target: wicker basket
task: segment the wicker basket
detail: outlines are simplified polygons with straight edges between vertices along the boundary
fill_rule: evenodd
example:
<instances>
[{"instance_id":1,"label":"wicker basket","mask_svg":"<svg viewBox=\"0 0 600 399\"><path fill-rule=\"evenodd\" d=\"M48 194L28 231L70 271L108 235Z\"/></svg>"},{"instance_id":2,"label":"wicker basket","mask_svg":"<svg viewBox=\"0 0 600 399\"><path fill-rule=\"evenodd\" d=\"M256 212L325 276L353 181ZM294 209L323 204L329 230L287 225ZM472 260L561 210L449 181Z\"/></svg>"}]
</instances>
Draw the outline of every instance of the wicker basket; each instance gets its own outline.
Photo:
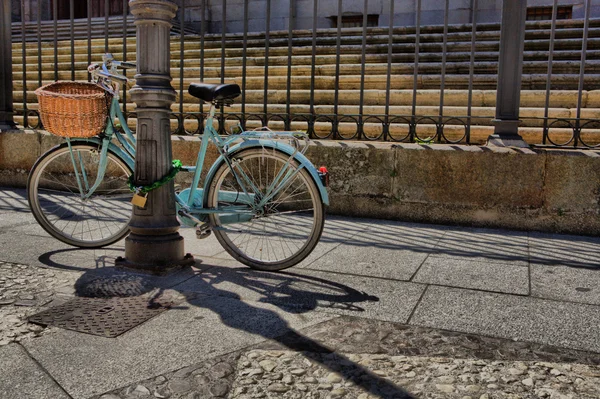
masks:
<instances>
[{"instance_id":1,"label":"wicker basket","mask_svg":"<svg viewBox=\"0 0 600 399\"><path fill-rule=\"evenodd\" d=\"M72 82L56 82L38 88L34 93L38 96L39 110L44 128L55 135L63 137L92 137L102 132L105 126L112 95L98 85L92 83Z\"/></svg>"}]
</instances>

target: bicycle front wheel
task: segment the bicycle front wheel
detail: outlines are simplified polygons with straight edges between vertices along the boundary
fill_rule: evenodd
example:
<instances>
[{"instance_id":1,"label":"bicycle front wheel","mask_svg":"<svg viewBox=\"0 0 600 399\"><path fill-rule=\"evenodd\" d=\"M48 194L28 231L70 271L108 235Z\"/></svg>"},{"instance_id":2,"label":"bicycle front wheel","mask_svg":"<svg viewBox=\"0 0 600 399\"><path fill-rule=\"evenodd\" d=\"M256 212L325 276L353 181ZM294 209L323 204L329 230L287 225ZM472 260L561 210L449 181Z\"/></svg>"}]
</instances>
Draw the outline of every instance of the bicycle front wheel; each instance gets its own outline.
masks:
<instances>
[{"instance_id":1,"label":"bicycle front wheel","mask_svg":"<svg viewBox=\"0 0 600 399\"><path fill-rule=\"evenodd\" d=\"M67 244L84 248L97 248L109 245L121 239L129 233L128 225L132 210L130 202L131 194L127 184L127 179L132 172L128 165L117 155L109 151L107 155L107 164L102 182L89 198L82 198L82 194L95 184L99 167L100 153L97 146L86 144L73 144L71 153L66 143L48 151L35 164L29 175L27 190L29 205L36 220L50 235Z\"/></svg>"},{"instance_id":2,"label":"bicycle front wheel","mask_svg":"<svg viewBox=\"0 0 600 399\"><path fill-rule=\"evenodd\" d=\"M318 242L324 225L324 208L317 186L308 171L288 155L271 148L250 148L233 155L233 171L225 162L220 166L208 186L207 206L218 211L209 216L216 238L228 253L236 259L254 269L270 271L282 270L298 263L310 254ZM258 206L263 201L264 205Z\"/></svg>"}]
</instances>

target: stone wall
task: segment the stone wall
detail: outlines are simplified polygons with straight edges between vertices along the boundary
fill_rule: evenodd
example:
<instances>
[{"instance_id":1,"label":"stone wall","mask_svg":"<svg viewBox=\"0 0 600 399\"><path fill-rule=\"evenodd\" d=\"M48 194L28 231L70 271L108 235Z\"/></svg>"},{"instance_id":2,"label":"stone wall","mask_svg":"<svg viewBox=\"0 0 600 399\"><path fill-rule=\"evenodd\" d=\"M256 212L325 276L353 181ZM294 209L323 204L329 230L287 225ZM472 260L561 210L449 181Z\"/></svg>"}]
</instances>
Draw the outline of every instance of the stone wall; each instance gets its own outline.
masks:
<instances>
[{"instance_id":1,"label":"stone wall","mask_svg":"<svg viewBox=\"0 0 600 399\"><path fill-rule=\"evenodd\" d=\"M317 166L326 165L331 175L329 214L336 214L443 224L450 224L593 235L600 236L600 151L554 150L534 150L451 145L433 145L315 141L306 154ZM37 131L0 133L0 186L25 187L28 171L42 152L62 141L58 138ZM174 136L172 140L174 156L187 164L194 164L200 143L198 138ZM191 179L191 175L179 174L178 183L183 184ZM212 162L217 154L211 151L206 162Z\"/></svg>"}]
</instances>

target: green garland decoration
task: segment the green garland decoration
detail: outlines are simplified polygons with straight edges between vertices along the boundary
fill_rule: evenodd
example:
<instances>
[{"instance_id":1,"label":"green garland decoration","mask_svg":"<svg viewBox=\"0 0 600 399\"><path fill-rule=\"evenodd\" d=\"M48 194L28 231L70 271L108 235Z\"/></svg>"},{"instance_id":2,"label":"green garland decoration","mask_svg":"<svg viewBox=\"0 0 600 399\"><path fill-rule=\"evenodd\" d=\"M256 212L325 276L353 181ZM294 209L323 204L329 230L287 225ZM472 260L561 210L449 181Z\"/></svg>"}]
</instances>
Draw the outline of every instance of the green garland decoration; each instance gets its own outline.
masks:
<instances>
[{"instance_id":1,"label":"green garland decoration","mask_svg":"<svg viewBox=\"0 0 600 399\"><path fill-rule=\"evenodd\" d=\"M127 181L130 190L138 194L145 194L157 188L162 186L172 180L176 175L183 167L181 160L172 160L172 168L170 172L159 180L155 182L150 185L142 186L134 186L134 174L130 175Z\"/></svg>"}]
</instances>

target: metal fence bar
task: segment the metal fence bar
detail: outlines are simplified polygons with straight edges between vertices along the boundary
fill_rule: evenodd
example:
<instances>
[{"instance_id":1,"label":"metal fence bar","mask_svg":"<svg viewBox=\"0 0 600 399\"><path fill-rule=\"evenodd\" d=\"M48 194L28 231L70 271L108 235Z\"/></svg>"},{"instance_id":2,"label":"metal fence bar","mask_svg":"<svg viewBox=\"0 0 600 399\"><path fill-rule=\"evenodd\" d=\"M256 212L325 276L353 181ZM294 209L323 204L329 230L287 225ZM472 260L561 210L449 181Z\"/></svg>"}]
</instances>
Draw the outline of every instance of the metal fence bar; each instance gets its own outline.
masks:
<instances>
[{"instance_id":1,"label":"metal fence bar","mask_svg":"<svg viewBox=\"0 0 600 399\"><path fill-rule=\"evenodd\" d=\"M122 33L123 46L122 47L122 61L126 62L128 57L127 56L127 26L128 4L128 0L123 0ZM127 98L128 88L126 83L123 86L122 102L123 106L123 111L124 115L127 115ZM123 75L127 76L127 69L122 70Z\"/></svg>"},{"instance_id":2,"label":"metal fence bar","mask_svg":"<svg viewBox=\"0 0 600 399\"><path fill-rule=\"evenodd\" d=\"M105 52L108 52L109 44L109 21L110 7L109 0L105 0Z\"/></svg>"},{"instance_id":3,"label":"metal fence bar","mask_svg":"<svg viewBox=\"0 0 600 399\"><path fill-rule=\"evenodd\" d=\"M42 86L43 77L42 74L42 48L41 21L41 7L37 7L37 40L38 62L38 86Z\"/></svg>"},{"instance_id":4,"label":"metal fence bar","mask_svg":"<svg viewBox=\"0 0 600 399\"><path fill-rule=\"evenodd\" d=\"M225 80L225 42L227 27L227 0L222 0L222 23L221 46L221 84L223 84ZM219 130L221 134L225 134L225 130L224 107L221 107L220 118Z\"/></svg>"},{"instance_id":5,"label":"metal fence bar","mask_svg":"<svg viewBox=\"0 0 600 399\"><path fill-rule=\"evenodd\" d=\"M390 5L388 29L388 43L387 66L386 91L385 114L385 118L383 135L383 139L386 140L390 133L390 121L389 116L390 112L391 78L392 52L393 54L393 39L394 17L394 0L390 0Z\"/></svg>"},{"instance_id":6,"label":"metal fence bar","mask_svg":"<svg viewBox=\"0 0 600 399\"><path fill-rule=\"evenodd\" d=\"M312 120L314 121L315 112L314 107L314 90L315 86L316 56L316 43L317 35L316 37L317 25L318 0L313 0L313 14L312 37L312 60L310 88L310 112Z\"/></svg>"},{"instance_id":7,"label":"metal fence bar","mask_svg":"<svg viewBox=\"0 0 600 399\"><path fill-rule=\"evenodd\" d=\"M362 43L361 44L362 48L361 53L361 68L360 89L359 112L358 121L357 138L360 139L364 133L363 124L364 98L365 75L366 67L366 40L367 36L368 14L368 0L364 0L363 17Z\"/></svg>"},{"instance_id":8,"label":"metal fence bar","mask_svg":"<svg viewBox=\"0 0 600 399\"><path fill-rule=\"evenodd\" d=\"M289 9L288 32L288 44L287 67L286 97L286 115L285 130L291 130L291 101L292 57L293 31L294 23L293 25L294 13L294 0L289 0Z\"/></svg>"},{"instance_id":9,"label":"metal fence bar","mask_svg":"<svg viewBox=\"0 0 600 399\"><path fill-rule=\"evenodd\" d=\"M339 138L339 120L338 115L339 97L340 75L341 42L341 33L342 23L343 5L342 0L338 0L337 11L337 16L336 20L337 24L336 41L336 57L334 90L334 118L335 118L333 127L332 138Z\"/></svg>"},{"instance_id":10,"label":"metal fence bar","mask_svg":"<svg viewBox=\"0 0 600 399\"><path fill-rule=\"evenodd\" d=\"M70 27L71 33L70 38L71 60L71 80L74 81L75 79L75 56L74 33L74 0L70 0Z\"/></svg>"},{"instance_id":11,"label":"metal fence bar","mask_svg":"<svg viewBox=\"0 0 600 399\"><path fill-rule=\"evenodd\" d=\"M242 102L241 106L242 118L242 126L245 130L246 114L246 88L247 54L248 25L248 18L249 0L244 0L244 13L243 36L242 63Z\"/></svg>"},{"instance_id":12,"label":"metal fence bar","mask_svg":"<svg viewBox=\"0 0 600 399\"><path fill-rule=\"evenodd\" d=\"M227 2L226 0L222 0L222 21L221 44L221 84L225 83L224 82L225 74L225 48L226 24L226 16Z\"/></svg>"},{"instance_id":13,"label":"metal fence bar","mask_svg":"<svg viewBox=\"0 0 600 399\"><path fill-rule=\"evenodd\" d=\"M442 54L441 76L440 89L440 93L438 127L437 138L438 142L441 142L444 135L443 130L443 115L444 101L445 85L446 73L447 51L448 30L449 8L449 0L445 0L444 17L443 37Z\"/></svg>"},{"instance_id":14,"label":"metal fence bar","mask_svg":"<svg viewBox=\"0 0 600 399\"><path fill-rule=\"evenodd\" d=\"M467 113L467 125L465 134L466 142L470 143L471 122L472 122L471 115L472 117L472 101L473 87L474 73L475 57L477 29L477 18L478 0L473 0L473 5L471 17L472 19L471 42L469 72L468 94Z\"/></svg>"},{"instance_id":15,"label":"metal fence bar","mask_svg":"<svg viewBox=\"0 0 600 399\"><path fill-rule=\"evenodd\" d=\"M11 13L11 1L0 1L0 93L3 93L0 96L0 130L11 130L16 128L14 120L13 86L14 88L12 62L12 36Z\"/></svg>"},{"instance_id":16,"label":"metal fence bar","mask_svg":"<svg viewBox=\"0 0 600 399\"><path fill-rule=\"evenodd\" d=\"M28 128L28 117L27 94L27 62L26 58L27 54L26 43L25 17L25 6L24 2L21 2L21 19L22 53L22 59L23 67L22 65L23 87L23 124L24 128ZM12 53L11 56L12 59Z\"/></svg>"},{"instance_id":17,"label":"metal fence bar","mask_svg":"<svg viewBox=\"0 0 600 399\"><path fill-rule=\"evenodd\" d=\"M57 1L53 1L53 15L54 37L54 80L58 82L58 38L57 40L58 34L57 35L58 28L58 14Z\"/></svg>"},{"instance_id":18,"label":"metal fence bar","mask_svg":"<svg viewBox=\"0 0 600 399\"><path fill-rule=\"evenodd\" d=\"M554 46L556 25L557 14L558 6L558 0L554 0L553 5L552 18L550 40L549 46L548 65L548 69L546 81L546 94L544 111L543 130L542 144L546 144L548 136L548 122L549 108L551 85L552 67Z\"/></svg>"},{"instance_id":19,"label":"metal fence bar","mask_svg":"<svg viewBox=\"0 0 600 399\"><path fill-rule=\"evenodd\" d=\"M185 37L184 33L185 15L185 0L181 0L181 5L179 10L180 14L180 66L179 70L180 76L179 83L180 87L179 94L179 110L181 121L180 120L181 125L180 126L182 130L180 133L185 132L184 119L183 121L184 99L184 57Z\"/></svg>"},{"instance_id":20,"label":"metal fence bar","mask_svg":"<svg viewBox=\"0 0 600 399\"><path fill-rule=\"evenodd\" d=\"M265 34L265 54L264 58L265 62L264 73L264 82L263 105L263 122L265 126L268 126L268 122L269 122L267 109L268 99L269 75L269 60L270 38L270 30L271 8L271 0L266 0L266 11Z\"/></svg>"},{"instance_id":21,"label":"metal fence bar","mask_svg":"<svg viewBox=\"0 0 600 399\"><path fill-rule=\"evenodd\" d=\"M415 41L414 64L413 87L412 104L411 119L410 138L412 142L416 134L416 111L417 97L418 77L419 61L420 39L421 17L421 0L417 0L416 20L415 27Z\"/></svg>"},{"instance_id":22,"label":"metal fence bar","mask_svg":"<svg viewBox=\"0 0 600 399\"><path fill-rule=\"evenodd\" d=\"M206 30L206 1L208 0L203 0L201 4L201 24L200 47L200 82L204 82L204 67L205 45L205 40L204 38ZM202 122L199 127L199 132L203 132L203 127L204 115L203 117L204 109L204 101L199 99L199 105L200 117Z\"/></svg>"},{"instance_id":23,"label":"metal fence bar","mask_svg":"<svg viewBox=\"0 0 600 399\"><path fill-rule=\"evenodd\" d=\"M501 26L496 105L496 117L493 121L494 127L494 133L488 137L487 146L508 146L529 147L518 133L519 120L521 84L522 82L523 56L526 19L526 2L519 0L504 0L502 4L502 22Z\"/></svg>"},{"instance_id":24,"label":"metal fence bar","mask_svg":"<svg viewBox=\"0 0 600 399\"><path fill-rule=\"evenodd\" d=\"M580 123L582 99L582 95L583 89L587 47L589 28L590 12L591 0L585 0L585 17L582 45L580 64L580 68L578 88L578 93L576 114L575 127L575 132L574 136L573 145L576 147L578 144L580 136Z\"/></svg>"},{"instance_id":25,"label":"metal fence bar","mask_svg":"<svg viewBox=\"0 0 600 399\"><path fill-rule=\"evenodd\" d=\"M87 19L87 32L88 60L87 64L90 65L91 63L92 58L91 31L91 10L92 6L91 4L91 0L87 0L87 8L88 12ZM91 81L91 74L88 73L88 82Z\"/></svg>"}]
</instances>

